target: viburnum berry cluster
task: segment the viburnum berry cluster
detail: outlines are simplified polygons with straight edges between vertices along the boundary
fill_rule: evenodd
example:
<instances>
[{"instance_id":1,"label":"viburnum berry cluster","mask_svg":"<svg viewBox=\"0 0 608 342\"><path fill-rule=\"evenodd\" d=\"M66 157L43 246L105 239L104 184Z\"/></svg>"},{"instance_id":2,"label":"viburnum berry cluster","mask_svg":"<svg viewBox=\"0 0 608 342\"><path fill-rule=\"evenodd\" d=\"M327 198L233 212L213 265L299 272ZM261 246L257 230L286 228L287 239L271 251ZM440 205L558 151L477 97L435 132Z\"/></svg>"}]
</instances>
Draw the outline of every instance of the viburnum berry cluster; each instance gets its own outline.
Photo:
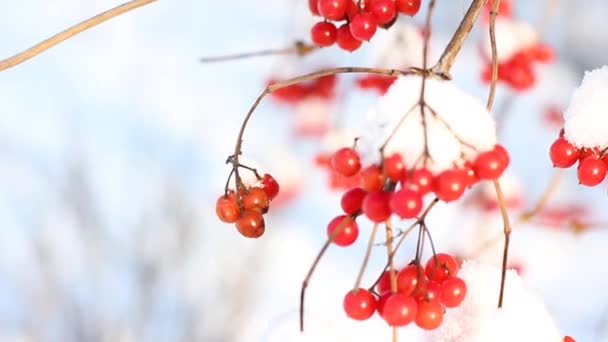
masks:
<instances>
[{"instance_id":1,"label":"viburnum berry cluster","mask_svg":"<svg viewBox=\"0 0 608 342\"><path fill-rule=\"evenodd\" d=\"M392 289L390 271L383 272L375 286L369 289L360 288L349 291L345 296L343 302L343 307L347 316L355 320L368 320L375 312L391 327L402 327L414 322L419 327L426 330L432 330L437 328L441 325L446 308L454 308L459 306L465 298L467 290L464 280L458 277L459 264L453 257L447 254L436 254L429 259L424 268L415 260L403 269L394 271L395 289Z\"/></svg>"},{"instance_id":2,"label":"viburnum berry cluster","mask_svg":"<svg viewBox=\"0 0 608 342\"><path fill-rule=\"evenodd\" d=\"M538 34L532 25L513 18L513 7L511 1L501 1L495 28L497 40L501 42L497 45L498 75L498 80L516 91L523 91L528 90L536 84L536 73L534 68L535 64L548 64L554 61L555 53L552 47L539 41ZM489 85L492 78L492 56L489 39L486 34L483 39L481 53L485 65L482 74L482 80ZM489 1L486 8L486 19L489 18L493 1Z\"/></svg>"},{"instance_id":3,"label":"viburnum berry cluster","mask_svg":"<svg viewBox=\"0 0 608 342\"><path fill-rule=\"evenodd\" d=\"M564 126L560 131L558 138L554 141L550 148L550 157L555 167L568 168L578 163L577 172L579 183L586 186L597 186L605 179L608 168L608 129L601 123L605 122L605 109L608 104L608 66L586 73L580 86L575 90L568 107L564 113Z\"/></svg>"},{"instance_id":4,"label":"viburnum berry cluster","mask_svg":"<svg viewBox=\"0 0 608 342\"><path fill-rule=\"evenodd\" d=\"M550 157L555 167L562 168L568 168L574 166L578 161L577 174L579 183L583 185L592 187L600 184L605 179L608 168L608 148L601 149L600 147L588 147L578 148L564 137L564 130L562 129L558 137L553 143L550 148Z\"/></svg>"},{"instance_id":5,"label":"viburnum berry cluster","mask_svg":"<svg viewBox=\"0 0 608 342\"><path fill-rule=\"evenodd\" d=\"M345 147L335 152L331 160L331 165L336 172L346 178L357 177L360 181L360 185L345 192L342 198L342 207L346 214L351 215L360 210L372 222L380 223L385 221L395 214L403 219L410 219L416 217L422 209L424 196L429 193L434 193L437 198L447 202L455 201L463 195L466 189L474 185L480 180L492 180L500 177L509 164L509 155L505 148L500 145L495 145L494 149L479 154L473 162L462 168L453 168L434 174L425 167L407 169L402 156L396 153L384 158L381 165L374 164L362 169L359 155L354 148Z\"/></svg>"},{"instance_id":6,"label":"viburnum berry cluster","mask_svg":"<svg viewBox=\"0 0 608 342\"><path fill-rule=\"evenodd\" d=\"M311 39L314 44L321 47L331 46L336 43L342 49L350 52L357 50L364 41L369 41L375 34L378 27L388 29L395 23L399 14L412 16L419 12L421 5L421 0L309 0L309 7L312 14L323 17L325 19L317 23L311 28Z\"/></svg>"},{"instance_id":7,"label":"viburnum berry cluster","mask_svg":"<svg viewBox=\"0 0 608 342\"><path fill-rule=\"evenodd\" d=\"M225 193L216 200L216 214L221 221L227 223L233 223L240 234L245 237L250 238L259 238L265 233L265 221L263 216L269 211L271 201L279 194L280 186L273 176L269 174L265 174L261 176L253 169L245 167L255 173L258 183L247 186L237 177L237 191L225 188ZM235 171L230 173L229 181Z\"/></svg>"}]
</instances>

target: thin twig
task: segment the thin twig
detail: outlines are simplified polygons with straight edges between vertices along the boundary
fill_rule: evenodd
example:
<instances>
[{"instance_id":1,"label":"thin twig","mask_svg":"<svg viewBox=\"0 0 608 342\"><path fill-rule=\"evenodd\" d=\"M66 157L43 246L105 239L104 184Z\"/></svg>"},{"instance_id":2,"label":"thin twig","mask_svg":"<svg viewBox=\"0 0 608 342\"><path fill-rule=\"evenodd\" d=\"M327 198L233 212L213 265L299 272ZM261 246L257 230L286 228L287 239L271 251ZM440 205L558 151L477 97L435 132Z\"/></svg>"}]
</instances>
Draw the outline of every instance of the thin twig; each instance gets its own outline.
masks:
<instances>
[{"instance_id":1,"label":"thin twig","mask_svg":"<svg viewBox=\"0 0 608 342\"><path fill-rule=\"evenodd\" d=\"M0 61L0 71L2 71L22 63L38 55L52 47L84 31L100 24L112 18L135 9L156 1L158 0L134 0L108 10L75 25L37 44L24 51L6 59Z\"/></svg>"},{"instance_id":2,"label":"thin twig","mask_svg":"<svg viewBox=\"0 0 608 342\"><path fill-rule=\"evenodd\" d=\"M501 279L498 303L498 307L501 308L503 304L508 258L508 254L510 242L510 235L512 231L504 197L499 180L497 179L493 181L503 221L504 245L503 251ZM488 112L491 112L495 96L497 79L498 68L497 51L495 33L495 25L500 3L500 0L494 0L491 12L489 30L492 55L492 79L488 96L487 107Z\"/></svg>"},{"instance_id":3,"label":"thin twig","mask_svg":"<svg viewBox=\"0 0 608 342\"><path fill-rule=\"evenodd\" d=\"M369 239L365 255L354 286L353 289L355 291L360 288L363 276L368 264L374 244L375 236L378 230L379 224L375 223L372 229L371 235Z\"/></svg>"},{"instance_id":4,"label":"thin twig","mask_svg":"<svg viewBox=\"0 0 608 342\"><path fill-rule=\"evenodd\" d=\"M392 222L390 219L386 221L386 237L387 243L386 245L388 262L391 293L397 293L397 281L396 277L394 264L393 259L394 252L393 245L393 235ZM398 342L398 332L395 326L392 330L392 342Z\"/></svg>"},{"instance_id":5,"label":"thin twig","mask_svg":"<svg viewBox=\"0 0 608 342\"><path fill-rule=\"evenodd\" d=\"M488 111L491 111L493 107L496 92L496 88L498 76L497 46L496 40L495 27L496 18L498 14L498 10L500 2L500 0L494 0L492 9L490 15L490 20L489 31L491 48L492 60L492 69L491 80L489 89L489 93L487 101L487 107Z\"/></svg>"},{"instance_id":6,"label":"thin twig","mask_svg":"<svg viewBox=\"0 0 608 342\"><path fill-rule=\"evenodd\" d=\"M337 68L327 69L278 82L271 85L267 86L257 98L247 113L239 130L232 160L234 165L238 165L242 147L244 132L252 115L265 97L274 91L302 82L315 79L326 76L345 73L359 73L378 74L390 76L407 75L413 72L412 70L405 71L394 69L387 69L364 67L339 67ZM237 185L237 190L240 183L238 169L235 173Z\"/></svg>"},{"instance_id":7,"label":"thin twig","mask_svg":"<svg viewBox=\"0 0 608 342\"><path fill-rule=\"evenodd\" d=\"M520 215L511 226L511 229L514 229L523 223L529 222L537 215L542 212L558 188L565 174L563 170L558 170L553 176L540 197L532 209L525 212ZM497 243L501 239L504 234L498 234L483 242L471 255L473 257L478 256L489 248Z\"/></svg>"},{"instance_id":8,"label":"thin twig","mask_svg":"<svg viewBox=\"0 0 608 342\"><path fill-rule=\"evenodd\" d=\"M456 57L460 51L465 40L472 29L481 11L487 3L487 0L473 0L469 8L456 31L435 66L430 69L432 73L446 79L451 79L450 71Z\"/></svg>"},{"instance_id":9,"label":"thin twig","mask_svg":"<svg viewBox=\"0 0 608 342\"><path fill-rule=\"evenodd\" d=\"M343 219L336 227L332 232L320 250L308 271L302 283L301 291L300 296L300 308L299 312L300 316L300 331L303 332L304 330L304 306L305 292L308 286L308 284L312 276L322 257L325 253L328 248L335 237L342 232L342 231L348 224L351 220L355 220L355 217L350 216Z\"/></svg>"},{"instance_id":10,"label":"thin twig","mask_svg":"<svg viewBox=\"0 0 608 342\"><path fill-rule=\"evenodd\" d=\"M319 47L313 46L301 41L296 41L294 44L288 47L275 49L269 49L228 55L207 57L203 57L198 60L202 63L212 63L229 61L257 57L295 54L301 57L309 54L319 49Z\"/></svg>"},{"instance_id":11,"label":"thin twig","mask_svg":"<svg viewBox=\"0 0 608 342\"><path fill-rule=\"evenodd\" d=\"M558 188L565 174L563 170L557 170L552 177L548 185L543 192L541 196L534 207L530 210L525 212L517 219L516 224L528 221L535 216L541 212L546 206Z\"/></svg>"}]
</instances>

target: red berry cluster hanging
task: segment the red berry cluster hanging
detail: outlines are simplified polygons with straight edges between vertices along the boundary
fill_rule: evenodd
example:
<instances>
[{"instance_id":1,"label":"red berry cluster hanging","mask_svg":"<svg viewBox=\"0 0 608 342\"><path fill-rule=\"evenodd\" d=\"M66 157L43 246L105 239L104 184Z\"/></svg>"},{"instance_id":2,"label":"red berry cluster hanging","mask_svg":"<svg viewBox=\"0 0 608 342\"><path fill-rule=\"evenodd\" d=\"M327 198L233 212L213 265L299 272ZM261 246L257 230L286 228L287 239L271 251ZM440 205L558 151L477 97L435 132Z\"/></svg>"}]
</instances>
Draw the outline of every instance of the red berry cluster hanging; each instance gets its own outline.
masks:
<instances>
[{"instance_id":1,"label":"red berry cluster hanging","mask_svg":"<svg viewBox=\"0 0 608 342\"><path fill-rule=\"evenodd\" d=\"M511 88L518 91L524 91L529 89L535 85L536 81L536 75L534 69L534 63L540 63L547 64L552 62L555 58L555 52L550 46L542 44L537 44L520 51L507 60L498 64L498 81L503 82ZM483 82L490 83L492 76L492 64L488 61L482 73Z\"/></svg>"},{"instance_id":2,"label":"red berry cluster hanging","mask_svg":"<svg viewBox=\"0 0 608 342\"><path fill-rule=\"evenodd\" d=\"M564 130L562 129L558 137L553 143L550 148L550 157L554 167L563 168L568 168L574 165L578 162L577 173L579 183L586 186L595 186L600 184L605 179L608 169L608 148L600 149L600 147L587 147L579 148L564 138Z\"/></svg>"},{"instance_id":3,"label":"red berry cluster hanging","mask_svg":"<svg viewBox=\"0 0 608 342\"><path fill-rule=\"evenodd\" d=\"M364 41L369 41L375 34L378 27L389 29L396 20L399 14L413 16L420 10L421 0L309 0L309 8L313 15L322 16L326 20L316 23L311 29L311 38L313 43L322 47L330 46L335 43L345 51L356 51Z\"/></svg>"},{"instance_id":4,"label":"red berry cluster hanging","mask_svg":"<svg viewBox=\"0 0 608 342\"><path fill-rule=\"evenodd\" d=\"M227 190L225 194L219 197L216 202L216 213L219 219L226 223L234 223L239 233L245 237L250 238L259 238L265 233L265 223L263 215L267 213L269 209L271 201L278 195L280 187L277 181L270 174L266 174L262 177L259 177L259 183L253 186L246 186L240 183L238 194L233 190Z\"/></svg>"},{"instance_id":5,"label":"red berry cluster hanging","mask_svg":"<svg viewBox=\"0 0 608 342\"><path fill-rule=\"evenodd\" d=\"M272 91L269 95L276 101L288 104L294 104L313 97L329 100L333 99L336 93L337 79L336 75L328 75L306 82L302 82ZM267 81L267 87L281 81L273 78Z\"/></svg>"},{"instance_id":6,"label":"red berry cluster hanging","mask_svg":"<svg viewBox=\"0 0 608 342\"><path fill-rule=\"evenodd\" d=\"M419 327L426 330L432 330L437 328L441 325L446 308L454 308L459 306L465 298L467 291L466 282L457 276L459 269L459 264L453 257L447 254L436 254L429 259L424 267L415 261L401 270L397 270L394 275L396 282L396 291L392 291L390 271L386 271L382 274L375 288L369 289L360 288L348 292L344 297L343 306L347 316L355 320L367 320L376 312L391 327L402 327L414 322Z\"/></svg>"},{"instance_id":7,"label":"red berry cluster hanging","mask_svg":"<svg viewBox=\"0 0 608 342\"><path fill-rule=\"evenodd\" d=\"M342 201L343 209L348 216L358 212L365 214L368 219L376 223L385 222L393 213L403 219L415 218L422 209L424 196L428 193L434 192L437 197L447 203L459 199L464 193L465 189L472 186L480 180L494 180L500 177L509 164L510 158L505 148L500 145L496 145L492 150L480 153L473 162L463 167L456 167L445 170L435 175L425 168L408 169L404 163L401 155L397 153L385 158L382 162L382 166L374 164L362 169L359 155L355 149L346 147L335 152L331 160L331 164L335 172L345 177L359 177L359 186L344 193ZM401 188L396 189L399 183Z\"/></svg>"}]
</instances>

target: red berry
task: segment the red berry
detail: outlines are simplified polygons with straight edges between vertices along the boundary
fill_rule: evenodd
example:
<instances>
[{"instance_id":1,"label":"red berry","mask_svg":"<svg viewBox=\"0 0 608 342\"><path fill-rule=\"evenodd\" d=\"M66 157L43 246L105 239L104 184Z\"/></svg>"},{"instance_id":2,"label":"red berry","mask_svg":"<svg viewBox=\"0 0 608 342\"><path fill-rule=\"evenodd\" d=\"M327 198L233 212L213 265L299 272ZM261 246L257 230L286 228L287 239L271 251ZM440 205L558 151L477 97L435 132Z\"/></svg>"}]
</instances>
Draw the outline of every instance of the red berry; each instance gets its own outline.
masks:
<instances>
[{"instance_id":1,"label":"red berry","mask_svg":"<svg viewBox=\"0 0 608 342\"><path fill-rule=\"evenodd\" d=\"M459 306L465 298L467 292L467 288L465 282L461 278L455 277L450 277L441 284L441 288L439 294L439 300L445 307L449 308L453 308Z\"/></svg>"},{"instance_id":2,"label":"red berry","mask_svg":"<svg viewBox=\"0 0 608 342\"><path fill-rule=\"evenodd\" d=\"M351 52L356 50L361 46L362 42L352 36L349 24L343 24L338 30L337 35L337 39L336 41L339 47L347 51L351 51Z\"/></svg>"},{"instance_id":3,"label":"red berry","mask_svg":"<svg viewBox=\"0 0 608 342\"><path fill-rule=\"evenodd\" d=\"M369 218L372 222L379 223L383 222L390 218L391 214L392 214L390 206L391 193L383 191L375 191L367 194L363 201L362 208L363 213Z\"/></svg>"},{"instance_id":4,"label":"red berry","mask_svg":"<svg viewBox=\"0 0 608 342\"><path fill-rule=\"evenodd\" d=\"M433 281L426 281L424 291L421 291L415 295L415 300L420 301L424 300L426 301L435 300L439 299L441 289L441 285L439 282Z\"/></svg>"},{"instance_id":5,"label":"red berry","mask_svg":"<svg viewBox=\"0 0 608 342\"><path fill-rule=\"evenodd\" d=\"M216 214L221 221L227 223L233 223L237 221L240 217L240 209L235 197L234 194L230 194L226 195L220 196L216 202Z\"/></svg>"},{"instance_id":6,"label":"red berry","mask_svg":"<svg viewBox=\"0 0 608 342\"><path fill-rule=\"evenodd\" d=\"M433 174L429 170L424 168L414 170L409 179L408 182L416 187L418 191L422 196L426 194L432 190L433 186Z\"/></svg>"},{"instance_id":7,"label":"red berry","mask_svg":"<svg viewBox=\"0 0 608 342\"><path fill-rule=\"evenodd\" d=\"M349 317L355 320L366 320L370 318L376 310L377 306L377 301L373 294L365 289L360 288L349 292L345 295L343 302L343 307L348 317Z\"/></svg>"},{"instance_id":8,"label":"red berry","mask_svg":"<svg viewBox=\"0 0 608 342\"><path fill-rule=\"evenodd\" d=\"M526 90L534 86L536 80L534 72L531 66L527 65L525 66L515 65L510 67L507 75L505 81L514 89L520 91Z\"/></svg>"},{"instance_id":9,"label":"red berry","mask_svg":"<svg viewBox=\"0 0 608 342\"><path fill-rule=\"evenodd\" d=\"M385 302L382 309L382 316L387 323L391 326L396 327L404 326L412 322L416 318L417 312L417 304L414 299L401 293L393 294L388 297Z\"/></svg>"},{"instance_id":10,"label":"red berry","mask_svg":"<svg viewBox=\"0 0 608 342\"><path fill-rule=\"evenodd\" d=\"M578 168L577 173L580 184L588 186L594 186L600 184L604 179L606 175L607 171L607 167L605 163L601 160L594 156L589 156L580 162Z\"/></svg>"},{"instance_id":11,"label":"red berry","mask_svg":"<svg viewBox=\"0 0 608 342\"><path fill-rule=\"evenodd\" d=\"M343 194L341 201L341 206L345 214L352 215L360 211L361 211L363 201L367 193L366 191L360 188L354 188L349 190Z\"/></svg>"},{"instance_id":12,"label":"red berry","mask_svg":"<svg viewBox=\"0 0 608 342\"><path fill-rule=\"evenodd\" d=\"M552 162L555 167L564 168L568 168L574 165L579 157L579 153L578 149L564 138L560 137L554 141L550 148L550 157Z\"/></svg>"},{"instance_id":13,"label":"red berry","mask_svg":"<svg viewBox=\"0 0 608 342\"><path fill-rule=\"evenodd\" d=\"M332 20L340 20L344 18L349 0L318 0L318 10L321 15L327 19Z\"/></svg>"},{"instance_id":14,"label":"red berry","mask_svg":"<svg viewBox=\"0 0 608 342\"><path fill-rule=\"evenodd\" d=\"M381 168L377 165L371 165L361 171L362 183L362 188L368 192L372 192L379 191L383 188L384 184L384 179Z\"/></svg>"},{"instance_id":15,"label":"red berry","mask_svg":"<svg viewBox=\"0 0 608 342\"><path fill-rule=\"evenodd\" d=\"M312 42L318 46L324 47L333 45L336 41L337 37L337 29L333 23L327 22L317 22L311 29L311 38Z\"/></svg>"},{"instance_id":16,"label":"red berry","mask_svg":"<svg viewBox=\"0 0 608 342\"><path fill-rule=\"evenodd\" d=\"M370 10L376 21L380 25L386 24L395 19L397 13L395 1L393 0L375 0L372 4Z\"/></svg>"},{"instance_id":17,"label":"red berry","mask_svg":"<svg viewBox=\"0 0 608 342\"><path fill-rule=\"evenodd\" d=\"M376 310L381 318L382 316L383 318L384 306L385 304L387 299L393 295L390 291L385 291L387 292L382 293L378 299L377 302Z\"/></svg>"},{"instance_id":18,"label":"red berry","mask_svg":"<svg viewBox=\"0 0 608 342\"><path fill-rule=\"evenodd\" d=\"M376 32L377 28L377 24L373 15L366 12L361 13L357 14L351 19L350 26L351 33L353 37L359 40L364 41L369 41L373 37Z\"/></svg>"},{"instance_id":19,"label":"red berry","mask_svg":"<svg viewBox=\"0 0 608 342\"><path fill-rule=\"evenodd\" d=\"M444 308L438 300L433 300L429 301L418 301L418 309L415 321L417 326L423 329L428 330L432 330L438 328L441 324L443 320Z\"/></svg>"},{"instance_id":20,"label":"red berry","mask_svg":"<svg viewBox=\"0 0 608 342\"><path fill-rule=\"evenodd\" d=\"M268 198L271 202L277 196L280 190L280 187L277 181L269 174L265 174L261 180L262 188L265 191Z\"/></svg>"},{"instance_id":21,"label":"red berry","mask_svg":"<svg viewBox=\"0 0 608 342\"><path fill-rule=\"evenodd\" d=\"M569 336L565 336L563 339L563 342L575 342L577 341L573 338Z\"/></svg>"},{"instance_id":22,"label":"red berry","mask_svg":"<svg viewBox=\"0 0 608 342\"><path fill-rule=\"evenodd\" d=\"M318 0L308 0L309 9L313 15L320 15L318 8Z\"/></svg>"},{"instance_id":23,"label":"red berry","mask_svg":"<svg viewBox=\"0 0 608 342\"><path fill-rule=\"evenodd\" d=\"M424 269L420 266L416 265L409 265L398 272L397 277L397 284L399 293L409 296L415 295L419 293L423 293L426 281Z\"/></svg>"},{"instance_id":24,"label":"red berry","mask_svg":"<svg viewBox=\"0 0 608 342\"><path fill-rule=\"evenodd\" d=\"M396 8L399 12L410 16L414 16L420 10L421 4L421 0L396 0L395 2Z\"/></svg>"},{"instance_id":25,"label":"red berry","mask_svg":"<svg viewBox=\"0 0 608 342\"><path fill-rule=\"evenodd\" d=\"M249 189L247 194L243 198L243 205L245 209L251 209L260 211L263 214L267 212L269 207L269 202L268 197L266 193L262 188L255 187Z\"/></svg>"},{"instance_id":26,"label":"red berry","mask_svg":"<svg viewBox=\"0 0 608 342\"><path fill-rule=\"evenodd\" d=\"M376 286L376 291L381 294L392 291L391 290L391 289L390 271L387 271L383 272L379 279L378 283ZM396 277L396 272L395 275Z\"/></svg>"},{"instance_id":27,"label":"red berry","mask_svg":"<svg viewBox=\"0 0 608 342\"><path fill-rule=\"evenodd\" d=\"M555 52L554 50L551 46L547 45L539 44L532 47L530 53L533 59L539 62L544 63L549 63L555 60Z\"/></svg>"},{"instance_id":28,"label":"red berry","mask_svg":"<svg viewBox=\"0 0 608 342\"><path fill-rule=\"evenodd\" d=\"M425 273L427 277L431 280L436 281L440 283L444 281L450 277L455 277L458 273L460 267L457 260L448 254L443 253L439 253L431 257L427 262L425 268Z\"/></svg>"},{"instance_id":29,"label":"red berry","mask_svg":"<svg viewBox=\"0 0 608 342\"><path fill-rule=\"evenodd\" d=\"M349 20L353 18L356 14L363 12L369 12L371 4L371 1L375 1L373 0L350 0L348 5L347 8L347 16Z\"/></svg>"},{"instance_id":30,"label":"red berry","mask_svg":"<svg viewBox=\"0 0 608 342\"><path fill-rule=\"evenodd\" d=\"M453 169L448 170L444 171L438 175L435 181L435 192L438 198L446 202L450 202L459 199L463 194L467 185L467 176L465 172L461 170Z\"/></svg>"},{"instance_id":31,"label":"red berry","mask_svg":"<svg viewBox=\"0 0 608 342\"><path fill-rule=\"evenodd\" d=\"M399 216L404 219L408 219L416 217L422 209L423 205L422 196L417 192L407 188L405 189L401 189L393 194L391 199L390 204L392 211Z\"/></svg>"},{"instance_id":32,"label":"red berry","mask_svg":"<svg viewBox=\"0 0 608 342\"><path fill-rule=\"evenodd\" d=\"M466 162L463 168L464 173L465 172L467 180L467 187L471 187L476 184L479 180L479 179L475 173L475 170L473 169L473 165L468 162Z\"/></svg>"},{"instance_id":33,"label":"red berry","mask_svg":"<svg viewBox=\"0 0 608 342\"><path fill-rule=\"evenodd\" d=\"M402 159L401 154L396 153L388 157L384 158L384 170L387 177L394 181L400 181L404 177L405 171L405 166Z\"/></svg>"},{"instance_id":34,"label":"red berry","mask_svg":"<svg viewBox=\"0 0 608 342\"><path fill-rule=\"evenodd\" d=\"M237 220L235 225L237 229L244 237L251 238L258 238L264 234L265 230L265 223L262 215L259 211L251 209L246 209L241 218Z\"/></svg>"},{"instance_id":35,"label":"red berry","mask_svg":"<svg viewBox=\"0 0 608 342\"><path fill-rule=\"evenodd\" d=\"M332 157L331 164L334 170L344 176L349 177L353 176L360 170L361 166L359 156L357 152L354 149L345 147L340 149L334 153Z\"/></svg>"},{"instance_id":36,"label":"red berry","mask_svg":"<svg viewBox=\"0 0 608 342\"><path fill-rule=\"evenodd\" d=\"M330 221L327 227L327 232L328 238L332 238L332 240L336 245L344 247L349 246L355 242L359 234L359 229L357 223L350 216L344 215L339 215ZM339 228L341 230L335 233L334 231Z\"/></svg>"},{"instance_id":37,"label":"red berry","mask_svg":"<svg viewBox=\"0 0 608 342\"><path fill-rule=\"evenodd\" d=\"M475 173L479 179L490 180L494 180L500 177L500 176L508 166L510 160L508 154L504 148L494 148L493 150L481 153L477 157L474 162L473 166Z\"/></svg>"}]
</instances>

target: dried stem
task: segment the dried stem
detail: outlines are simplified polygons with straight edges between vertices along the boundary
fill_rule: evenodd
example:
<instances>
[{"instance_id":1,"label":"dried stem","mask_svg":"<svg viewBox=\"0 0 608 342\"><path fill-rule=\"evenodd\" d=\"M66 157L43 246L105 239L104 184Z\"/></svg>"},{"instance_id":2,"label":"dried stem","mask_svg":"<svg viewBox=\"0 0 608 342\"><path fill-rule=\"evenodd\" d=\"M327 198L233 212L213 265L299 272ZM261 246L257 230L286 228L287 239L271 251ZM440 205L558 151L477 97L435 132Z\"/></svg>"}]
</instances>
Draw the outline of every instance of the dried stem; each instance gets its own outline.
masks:
<instances>
[{"instance_id":1,"label":"dried stem","mask_svg":"<svg viewBox=\"0 0 608 342\"><path fill-rule=\"evenodd\" d=\"M530 210L524 213L517 219L516 224L528 221L542 211L546 206L558 188L565 174L563 170L557 170L552 177L548 185L545 189L541 196L534 207Z\"/></svg>"},{"instance_id":2,"label":"dried stem","mask_svg":"<svg viewBox=\"0 0 608 342\"><path fill-rule=\"evenodd\" d=\"M274 91L302 82L326 76L345 73L360 73L377 74L390 76L405 75L412 74L412 70L404 71L393 69L387 69L364 67L338 67L319 71L275 83L266 87L263 91L257 98L247 113L240 128L237 139L232 160L236 168L239 162L239 157L242 151L242 145L244 133L248 123L251 117L261 102L266 96ZM235 171L237 186L237 191L240 184L240 180L238 170Z\"/></svg>"},{"instance_id":3,"label":"dried stem","mask_svg":"<svg viewBox=\"0 0 608 342\"><path fill-rule=\"evenodd\" d=\"M448 44L436 65L431 68L432 73L446 79L451 79L450 71L456 57L460 51L465 40L472 29L481 11L487 3L487 0L473 0L467 12L458 27L452 38Z\"/></svg>"},{"instance_id":4,"label":"dried stem","mask_svg":"<svg viewBox=\"0 0 608 342\"><path fill-rule=\"evenodd\" d=\"M236 54L210 57L203 57L198 60L202 63L210 63L223 62L235 60L266 56L295 54L301 57L305 56L319 49L320 48L301 41L296 41L295 43L288 47L276 49L269 49Z\"/></svg>"},{"instance_id":5,"label":"dried stem","mask_svg":"<svg viewBox=\"0 0 608 342\"><path fill-rule=\"evenodd\" d=\"M84 31L100 24L112 18L135 9L156 1L158 0L134 0L108 10L75 25L37 44L24 51L6 59L0 61L0 71L2 71L22 63L38 55L52 47Z\"/></svg>"},{"instance_id":6,"label":"dried stem","mask_svg":"<svg viewBox=\"0 0 608 342\"><path fill-rule=\"evenodd\" d=\"M394 252L393 245L393 233L392 222L390 219L386 221L386 237L387 243L386 245L387 253L390 283L391 293L397 293L397 281L396 277L394 264L393 259ZM398 332L395 326L392 330L392 342L398 342Z\"/></svg>"},{"instance_id":7,"label":"dried stem","mask_svg":"<svg viewBox=\"0 0 608 342\"><path fill-rule=\"evenodd\" d=\"M565 174L562 169L557 171L553 176L539 199L531 210L525 212L519 216L510 229L513 229L520 224L530 221L544 209L557 190ZM503 234L499 234L487 240L480 245L472 255L473 256L479 255L499 241Z\"/></svg>"},{"instance_id":8,"label":"dried stem","mask_svg":"<svg viewBox=\"0 0 608 342\"><path fill-rule=\"evenodd\" d=\"M488 111L491 111L493 107L496 92L496 88L498 76L497 46L496 42L495 25L497 15L500 2L500 0L494 0L492 8L490 15L490 20L489 31L491 48L492 60L492 70L491 79L488 98L487 101L487 107Z\"/></svg>"},{"instance_id":9,"label":"dried stem","mask_svg":"<svg viewBox=\"0 0 608 342\"><path fill-rule=\"evenodd\" d=\"M308 271L302 284L300 298L300 308L299 312L300 318L300 331L303 332L304 330L304 306L305 292L311 278L322 257L325 253L329 247L334 238L339 234L340 234L350 221L351 219L355 221L355 217L351 216L349 220L349 218L344 218L332 232L320 250Z\"/></svg>"},{"instance_id":10,"label":"dried stem","mask_svg":"<svg viewBox=\"0 0 608 342\"><path fill-rule=\"evenodd\" d=\"M499 180L497 179L493 182L503 221L504 246L503 251L502 264L501 279L498 303L498 307L501 308L503 304L508 256L510 241L510 235L512 230L508 214L504 197ZM495 25L500 3L500 0L494 0L491 12L489 30L492 55L492 79L491 81L487 104L487 110L491 112L493 105L495 96L496 88L498 67L497 52L495 33Z\"/></svg>"},{"instance_id":11,"label":"dried stem","mask_svg":"<svg viewBox=\"0 0 608 342\"><path fill-rule=\"evenodd\" d=\"M372 229L371 235L369 239L365 255L358 275L354 286L352 291L355 291L360 288L363 276L370 258L372 249L374 245L375 236L378 230L379 224L375 223Z\"/></svg>"}]
</instances>

